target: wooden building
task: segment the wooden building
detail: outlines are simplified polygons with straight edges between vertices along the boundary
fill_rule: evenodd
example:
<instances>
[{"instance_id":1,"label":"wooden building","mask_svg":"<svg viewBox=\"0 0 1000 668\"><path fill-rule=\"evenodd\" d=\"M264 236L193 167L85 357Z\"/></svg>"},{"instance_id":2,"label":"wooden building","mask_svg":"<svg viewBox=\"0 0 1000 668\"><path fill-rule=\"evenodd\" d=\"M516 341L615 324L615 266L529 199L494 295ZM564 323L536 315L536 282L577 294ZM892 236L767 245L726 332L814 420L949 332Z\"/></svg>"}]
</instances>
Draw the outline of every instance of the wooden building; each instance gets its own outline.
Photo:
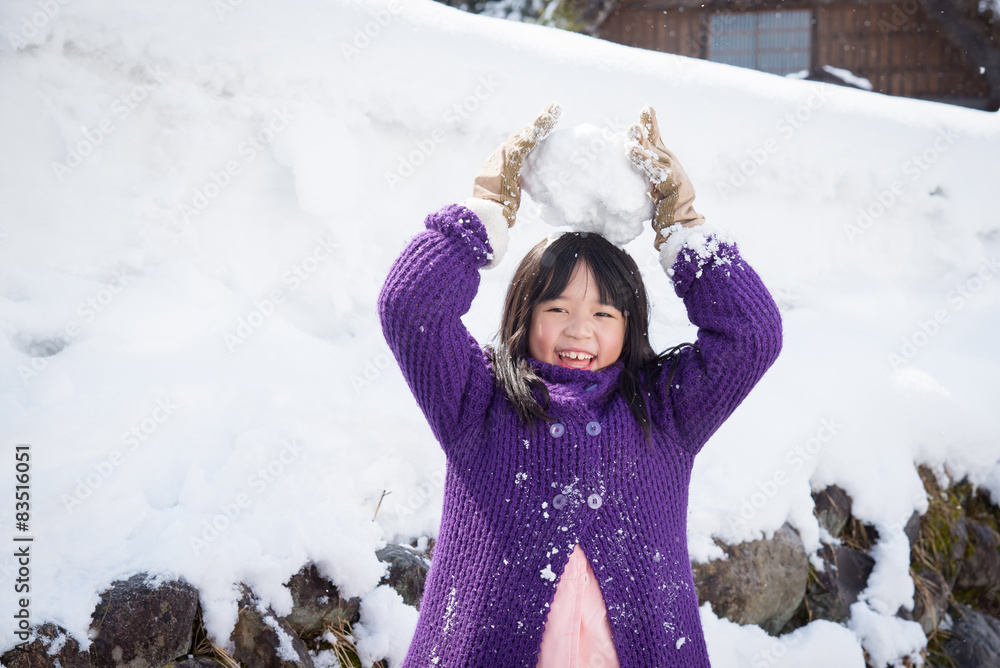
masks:
<instances>
[{"instance_id":1,"label":"wooden building","mask_svg":"<svg viewBox=\"0 0 1000 668\"><path fill-rule=\"evenodd\" d=\"M611 5L592 34L613 42L752 68L782 75L808 70L810 79L832 80L830 67L848 71L871 82L873 90L886 94L938 101L993 111L1000 106L978 64L970 61L964 49L947 38L945 31L929 17L918 0L869 0L863 3L832 0L797 0L738 3L689 0L621 0Z\"/></svg>"}]
</instances>

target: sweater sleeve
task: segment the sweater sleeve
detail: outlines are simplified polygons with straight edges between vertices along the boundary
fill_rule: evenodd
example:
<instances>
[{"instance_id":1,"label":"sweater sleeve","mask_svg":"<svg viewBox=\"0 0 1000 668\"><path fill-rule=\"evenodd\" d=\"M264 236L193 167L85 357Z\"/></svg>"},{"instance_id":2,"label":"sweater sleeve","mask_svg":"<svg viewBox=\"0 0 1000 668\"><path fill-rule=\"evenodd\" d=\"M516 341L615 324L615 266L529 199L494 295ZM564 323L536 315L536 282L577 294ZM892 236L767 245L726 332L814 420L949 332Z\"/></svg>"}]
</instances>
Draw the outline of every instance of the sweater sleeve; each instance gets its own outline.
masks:
<instances>
[{"instance_id":1,"label":"sweater sleeve","mask_svg":"<svg viewBox=\"0 0 1000 668\"><path fill-rule=\"evenodd\" d=\"M484 351L462 323L461 316L468 312L480 282L479 268L496 263L491 240L495 235L470 208L458 204L448 206L428 216L425 221L426 230L415 236L392 265L378 298L378 309L384 336L397 361L405 379L434 434L450 457L454 455L454 443L470 426L483 419L493 390L493 383Z\"/></svg>"},{"instance_id":2,"label":"sweater sleeve","mask_svg":"<svg viewBox=\"0 0 1000 668\"><path fill-rule=\"evenodd\" d=\"M673 281L676 294L683 299L690 321L698 327L696 346L683 348L669 391L666 386L668 371L665 365L657 384L654 398L672 417L680 445L696 454L743 400L777 358L782 346L782 324L777 305L753 268L740 256L736 244L728 235L705 226L681 229L670 236L660 250L660 262Z\"/></svg>"}]
</instances>

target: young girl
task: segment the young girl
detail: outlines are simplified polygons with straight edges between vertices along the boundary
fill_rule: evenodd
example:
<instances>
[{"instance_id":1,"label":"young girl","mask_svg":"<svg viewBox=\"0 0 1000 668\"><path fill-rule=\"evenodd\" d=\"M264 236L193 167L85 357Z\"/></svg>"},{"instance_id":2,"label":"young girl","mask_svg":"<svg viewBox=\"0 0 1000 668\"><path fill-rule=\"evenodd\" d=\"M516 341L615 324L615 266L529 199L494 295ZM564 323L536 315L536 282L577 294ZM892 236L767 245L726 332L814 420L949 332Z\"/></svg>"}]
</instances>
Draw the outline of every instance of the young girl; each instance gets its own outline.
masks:
<instances>
[{"instance_id":1,"label":"young girl","mask_svg":"<svg viewBox=\"0 0 1000 668\"><path fill-rule=\"evenodd\" d=\"M494 152L475 181L472 198L432 214L392 267L378 300L385 337L447 460L443 516L415 632L403 666L562 668L580 666L709 667L686 540L688 490L694 457L775 360L781 347L781 322L774 300L729 238L699 228L704 219L693 210L694 189L674 157L662 144L653 111L647 106L633 130L632 158L650 178L657 211L653 223L661 262L698 331L697 344L677 346L658 356L649 345L646 293L637 266L628 254L596 234L570 233L537 244L521 262L508 291L498 343L483 349L461 322L478 289L480 268L498 265L520 201L519 172L525 156L552 128L560 112L555 104Z\"/></svg>"}]
</instances>

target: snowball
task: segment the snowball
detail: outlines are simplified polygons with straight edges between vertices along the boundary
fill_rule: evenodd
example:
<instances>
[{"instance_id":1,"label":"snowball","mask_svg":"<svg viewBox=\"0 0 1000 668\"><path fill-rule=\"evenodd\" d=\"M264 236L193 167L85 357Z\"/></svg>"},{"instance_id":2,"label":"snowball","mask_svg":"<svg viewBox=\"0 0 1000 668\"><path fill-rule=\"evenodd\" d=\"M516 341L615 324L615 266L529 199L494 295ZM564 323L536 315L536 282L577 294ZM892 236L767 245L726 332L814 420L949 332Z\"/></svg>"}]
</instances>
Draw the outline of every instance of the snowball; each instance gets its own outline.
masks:
<instances>
[{"instance_id":1,"label":"snowball","mask_svg":"<svg viewBox=\"0 0 1000 668\"><path fill-rule=\"evenodd\" d=\"M622 246L638 237L653 214L653 201L648 195L650 183L632 164L625 151L626 136L586 123L570 129L554 131L529 154L522 172L522 186L541 207L541 219L554 226L567 226L574 230L598 233L617 245Z\"/></svg>"}]
</instances>

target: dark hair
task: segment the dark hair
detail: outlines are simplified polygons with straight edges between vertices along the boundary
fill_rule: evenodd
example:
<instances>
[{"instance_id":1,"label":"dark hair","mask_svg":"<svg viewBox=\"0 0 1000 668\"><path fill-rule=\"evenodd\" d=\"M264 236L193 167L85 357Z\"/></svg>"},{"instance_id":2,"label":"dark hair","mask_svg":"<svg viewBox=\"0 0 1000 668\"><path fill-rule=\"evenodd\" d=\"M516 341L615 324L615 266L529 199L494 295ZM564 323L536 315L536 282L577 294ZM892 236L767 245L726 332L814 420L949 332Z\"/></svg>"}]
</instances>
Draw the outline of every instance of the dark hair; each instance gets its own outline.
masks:
<instances>
[{"instance_id":1,"label":"dark hair","mask_svg":"<svg viewBox=\"0 0 1000 668\"><path fill-rule=\"evenodd\" d=\"M536 418L548 421L553 419L545 410L549 403L548 390L527 361L531 314L535 304L560 296L567 285L578 262L583 260L590 268L598 285L600 302L615 306L625 317L625 332L620 359L623 364L618 385L605 399L617 392L621 393L651 444L650 415L645 395L659 377L665 363L669 363L667 390L678 365L680 349L693 344L683 343L658 354L651 347L648 337L649 318L647 293L638 267L629 254L596 233L567 232L551 242L547 239L535 245L522 259L507 291L500 330L495 338L495 346L485 346L496 377L523 422L533 424ZM545 406L540 406L532 390L540 391Z\"/></svg>"}]
</instances>

